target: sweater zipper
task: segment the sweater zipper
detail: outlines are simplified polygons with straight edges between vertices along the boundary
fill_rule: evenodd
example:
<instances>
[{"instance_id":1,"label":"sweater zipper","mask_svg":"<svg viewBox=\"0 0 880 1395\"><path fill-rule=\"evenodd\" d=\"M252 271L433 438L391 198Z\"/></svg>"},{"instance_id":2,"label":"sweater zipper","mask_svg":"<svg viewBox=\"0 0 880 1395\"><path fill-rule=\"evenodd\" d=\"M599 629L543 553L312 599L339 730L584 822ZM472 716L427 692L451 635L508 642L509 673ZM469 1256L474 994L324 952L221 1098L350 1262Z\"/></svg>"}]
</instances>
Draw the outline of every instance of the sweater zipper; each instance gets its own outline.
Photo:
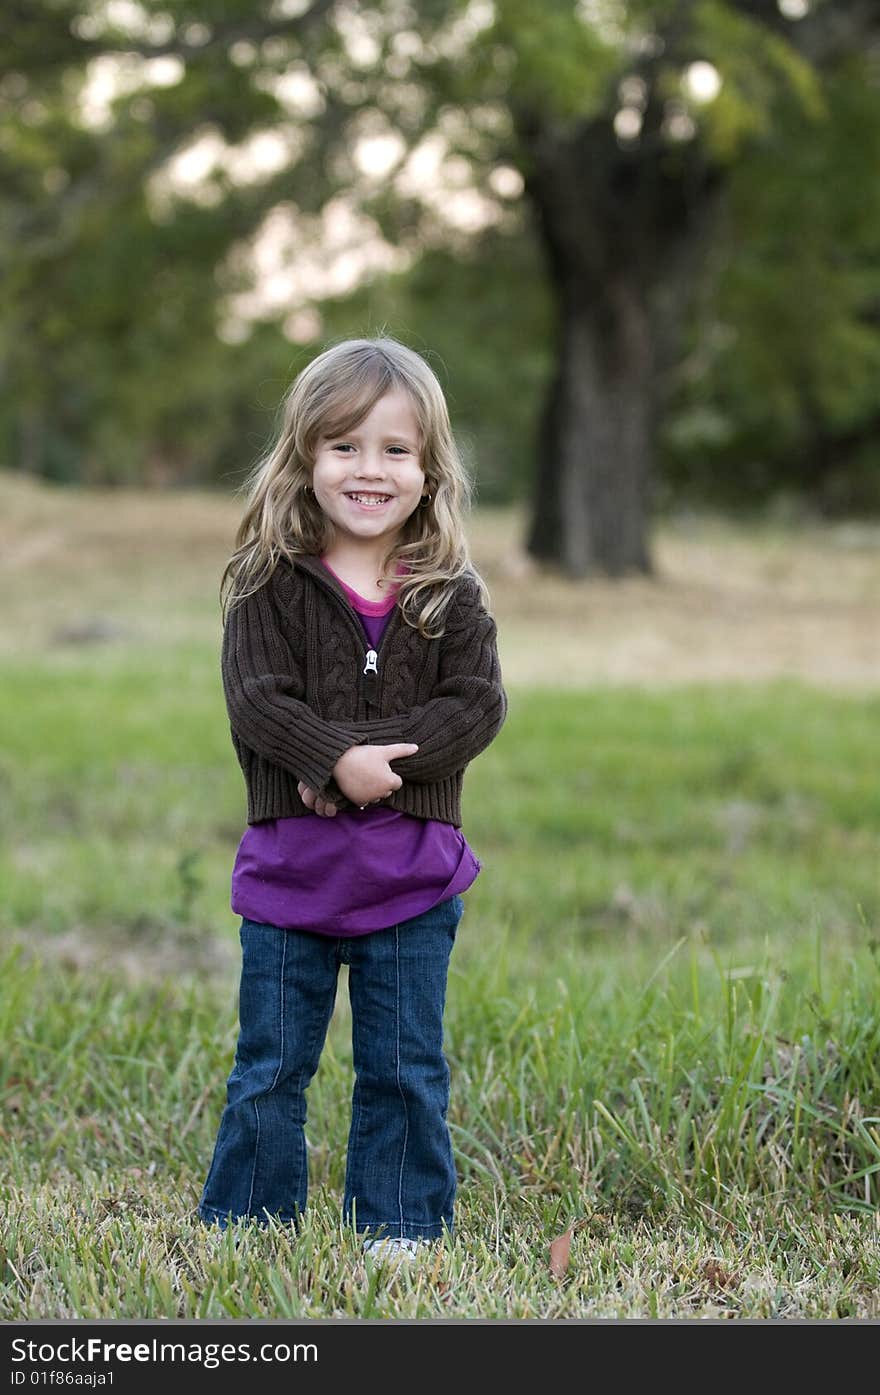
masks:
<instances>
[{"instance_id":1,"label":"sweater zipper","mask_svg":"<svg viewBox=\"0 0 880 1395\"><path fill-rule=\"evenodd\" d=\"M377 718L381 711L382 681L384 674L384 666L380 672L379 661L385 648L388 637L398 618L399 611L396 606L390 616L380 639L378 650L370 646L365 649L365 661L362 673L364 680L364 691L365 701L373 704ZM363 644L363 631L361 638Z\"/></svg>"},{"instance_id":2,"label":"sweater zipper","mask_svg":"<svg viewBox=\"0 0 880 1395\"><path fill-rule=\"evenodd\" d=\"M359 687L366 706L374 707L377 715L380 711L381 685L381 675L379 669L379 660L385 648L387 640L399 613L397 608L392 612L379 643L378 650L369 645L365 645L364 629L359 618L346 597L340 594L329 579L314 572L310 572L341 605L349 621L357 631L360 648L363 654L363 666L361 670Z\"/></svg>"},{"instance_id":3,"label":"sweater zipper","mask_svg":"<svg viewBox=\"0 0 880 1395\"><path fill-rule=\"evenodd\" d=\"M364 689L366 702L378 708L377 700L378 674L377 661L379 652L370 646L365 653L365 664L362 672L364 676Z\"/></svg>"}]
</instances>

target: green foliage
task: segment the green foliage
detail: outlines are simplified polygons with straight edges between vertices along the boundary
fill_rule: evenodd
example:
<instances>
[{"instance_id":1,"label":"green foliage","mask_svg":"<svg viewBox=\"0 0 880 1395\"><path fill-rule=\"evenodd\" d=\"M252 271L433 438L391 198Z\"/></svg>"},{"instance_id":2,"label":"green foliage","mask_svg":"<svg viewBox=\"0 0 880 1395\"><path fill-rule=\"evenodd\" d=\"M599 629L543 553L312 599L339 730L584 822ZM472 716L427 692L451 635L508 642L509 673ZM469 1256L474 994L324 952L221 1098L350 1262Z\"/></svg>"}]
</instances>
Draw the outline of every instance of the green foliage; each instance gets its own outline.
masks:
<instances>
[{"instance_id":1,"label":"green foliage","mask_svg":"<svg viewBox=\"0 0 880 1395\"><path fill-rule=\"evenodd\" d=\"M439 0L417 7L424 50L400 67L395 10L378 3L356 7L379 47L375 65L352 60L331 14L282 16L267 0L239 0L209 9L180 0L142 3L143 23L105 18L75 0L33 0L0 30L0 359L6 389L0 401L0 460L59 481L220 483L245 471L262 448L293 365L329 339L377 325L435 353L447 367L459 431L486 501L526 496L540 447L535 428L558 348L553 299L528 209L500 200L498 228L478 236L453 228L388 182L363 182L352 153L360 122L399 129L410 147L438 126L482 193L498 164L529 173L536 148L519 137L532 118L559 134L595 124L610 131L625 79L642 73L659 101L687 111L695 125L694 143L660 139L642 177L697 150L700 161L723 170L731 191L710 249L710 276L687 313L688 353L663 380L662 499L711 497L735 503L766 500L778 489L804 493L828 509L880 508L874 393L880 355L877 319L877 88L868 45L815 68L796 49L797 25L731 0L595 5L500 0L482 22L459 0ZM280 203L312 217L340 193L360 203L389 241L416 254L411 268L320 304L322 329L304 345L286 338L283 313L270 312L241 343L226 333L229 297L250 286L240 255ZM242 185L215 171L197 199L159 197L155 183L173 158L207 133L234 144L273 128L294 131L296 153L286 167ZM113 101L107 128L85 125L77 109L96 59L125 63L131 82ZM270 88L287 71L310 72L318 81L318 102L306 115L291 115ZM723 81L715 101L698 105L681 86L686 66L698 60L714 62ZM154 86L137 65L155 53L179 59L181 80Z\"/></svg>"},{"instance_id":2,"label":"green foliage","mask_svg":"<svg viewBox=\"0 0 880 1395\"><path fill-rule=\"evenodd\" d=\"M688 373L673 396L665 432L667 474L676 492L737 505L761 502L780 490L808 496L830 511L876 510L880 505L880 451L876 443L876 384L880 367L880 336L878 330L880 194L876 180L864 179L864 168L880 163L880 106L866 58L852 57L825 85L826 110L821 119L805 123L799 102L781 101L775 117L775 137L762 144L732 178L728 208L728 249L717 248L700 315L693 321Z\"/></svg>"},{"instance_id":3,"label":"green foliage","mask_svg":"<svg viewBox=\"0 0 880 1395\"><path fill-rule=\"evenodd\" d=\"M553 0L538 7L527 0L500 0L494 7L494 23L480 36L484 62L476 69L481 77L500 72L516 102L533 107L552 118L567 121L595 117L607 106L609 87L620 68L619 42L603 37L601 30L578 14L578 7L567 0Z\"/></svg>"},{"instance_id":4,"label":"green foliage","mask_svg":"<svg viewBox=\"0 0 880 1395\"><path fill-rule=\"evenodd\" d=\"M700 0L694 7L688 46L695 59L711 62L720 74L722 84L716 99L694 110L712 158L728 164L765 139L773 139L776 108L781 97L790 96L804 121L816 121L824 114L825 102L820 78L807 60L767 25L722 0Z\"/></svg>"},{"instance_id":5,"label":"green foliage","mask_svg":"<svg viewBox=\"0 0 880 1395\"><path fill-rule=\"evenodd\" d=\"M150 183L168 160L206 130L216 130L232 143L279 117L279 103L230 58L230 47L254 6L223 6L229 41L187 47L185 26L194 20L190 5L159 6L160 18L177 10L181 29L159 52L179 50L186 60L182 82L154 88L146 78L114 100L109 130L83 125L78 110L88 59L134 48L148 56L150 41L110 30L85 41L74 32L42 58L27 42L35 27L58 28L57 6L33 5L31 30L9 45L9 68L0 93L6 127L0 150L0 176L5 223L13 235L0 241L0 339L7 390L0 413L0 453L5 461L55 479L102 483L179 479L204 482L242 464L242 451L266 425L259 403L259 381L266 368L263 335L246 349L218 338L222 317L219 269L225 295L236 288L225 258L240 239L255 231L286 188L274 179L240 187L219 181L216 203L161 199ZM290 346L276 333L271 367L278 369L290 355Z\"/></svg>"}]
</instances>

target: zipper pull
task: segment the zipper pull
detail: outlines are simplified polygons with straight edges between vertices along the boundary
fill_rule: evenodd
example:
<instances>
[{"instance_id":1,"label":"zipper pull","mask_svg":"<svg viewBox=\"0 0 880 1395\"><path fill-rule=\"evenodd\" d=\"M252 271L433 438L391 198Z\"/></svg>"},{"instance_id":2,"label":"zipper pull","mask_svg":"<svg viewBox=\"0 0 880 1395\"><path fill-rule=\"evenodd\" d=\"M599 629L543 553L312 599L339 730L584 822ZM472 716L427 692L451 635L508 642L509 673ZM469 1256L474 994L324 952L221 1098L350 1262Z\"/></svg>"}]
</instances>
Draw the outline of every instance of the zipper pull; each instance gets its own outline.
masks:
<instances>
[{"instance_id":1,"label":"zipper pull","mask_svg":"<svg viewBox=\"0 0 880 1395\"><path fill-rule=\"evenodd\" d=\"M366 652L366 663L363 672L364 674L371 673L377 674L377 662L378 654L375 649L370 648Z\"/></svg>"}]
</instances>

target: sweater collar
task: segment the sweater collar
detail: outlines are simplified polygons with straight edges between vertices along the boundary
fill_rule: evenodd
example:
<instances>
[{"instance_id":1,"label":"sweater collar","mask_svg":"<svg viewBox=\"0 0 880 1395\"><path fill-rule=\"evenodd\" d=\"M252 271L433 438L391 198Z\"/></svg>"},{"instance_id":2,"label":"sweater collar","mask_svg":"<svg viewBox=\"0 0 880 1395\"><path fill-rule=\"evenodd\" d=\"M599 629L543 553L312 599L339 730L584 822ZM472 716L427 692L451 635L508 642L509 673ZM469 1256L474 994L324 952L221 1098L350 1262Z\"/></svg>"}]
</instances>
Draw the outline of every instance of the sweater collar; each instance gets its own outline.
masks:
<instances>
[{"instance_id":1,"label":"sweater collar","mask_svg":"<svg viewBox=\"0 0 880 1395\"><path fill-rule=\"evenodd\" d=\"M340 580L325 566L316 554L293 554L292 561L294 566L316 578L319 582L338 595L343 601L348 609L353 611L350 600Z\"/></svg>"},{"instance_id":2,"label":"sweater collar","mask_svg":"<svg viewBox=\"0 0 880 1395\"><path fill-rule=\"evenodd\" d=\"M359 637L363 637L363 629L362 618L354 608L341 582L322 562L318 556L311 554L297 554L292 555L291 561L293 566L317 579L319 583L338 595L352 623L356 626ZM391 611L379 645L382 646L399 622L400 609L396 607Z\"/></svg>"},{"instance_id":3,"label":"sweater collar","mask_svg":"<svg viewBox=\"0 0 880 1395\"><path fill-rule=\"evenodd\" d=\"M314 554L297 553L292 556L293 565L322 581L346 601L350 606L350 600L340 579Z\"/></svg>"}]
</instances>

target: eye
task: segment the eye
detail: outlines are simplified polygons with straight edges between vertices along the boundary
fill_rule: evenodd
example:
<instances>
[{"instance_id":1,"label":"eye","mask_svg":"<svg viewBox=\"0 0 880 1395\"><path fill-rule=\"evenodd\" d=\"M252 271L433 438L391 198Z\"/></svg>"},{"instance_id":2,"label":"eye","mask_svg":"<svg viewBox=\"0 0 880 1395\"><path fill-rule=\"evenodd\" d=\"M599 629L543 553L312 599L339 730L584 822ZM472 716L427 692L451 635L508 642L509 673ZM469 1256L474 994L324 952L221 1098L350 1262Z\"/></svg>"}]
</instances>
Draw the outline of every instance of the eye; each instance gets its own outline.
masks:
<instances>
[{"instance_id":1,"label":"eye","mask_svg":"<svg viewBox=\"0 0 880 1395\"><path fill-rule=\"evenodd\" d=\"M331 445L331 449L335 451L343 451L355 448L352 443L346 442L339 442ZM407 447L396 445L388 447L389 450L406 454L410 453Z\"/></svg>"}]
</instances>

